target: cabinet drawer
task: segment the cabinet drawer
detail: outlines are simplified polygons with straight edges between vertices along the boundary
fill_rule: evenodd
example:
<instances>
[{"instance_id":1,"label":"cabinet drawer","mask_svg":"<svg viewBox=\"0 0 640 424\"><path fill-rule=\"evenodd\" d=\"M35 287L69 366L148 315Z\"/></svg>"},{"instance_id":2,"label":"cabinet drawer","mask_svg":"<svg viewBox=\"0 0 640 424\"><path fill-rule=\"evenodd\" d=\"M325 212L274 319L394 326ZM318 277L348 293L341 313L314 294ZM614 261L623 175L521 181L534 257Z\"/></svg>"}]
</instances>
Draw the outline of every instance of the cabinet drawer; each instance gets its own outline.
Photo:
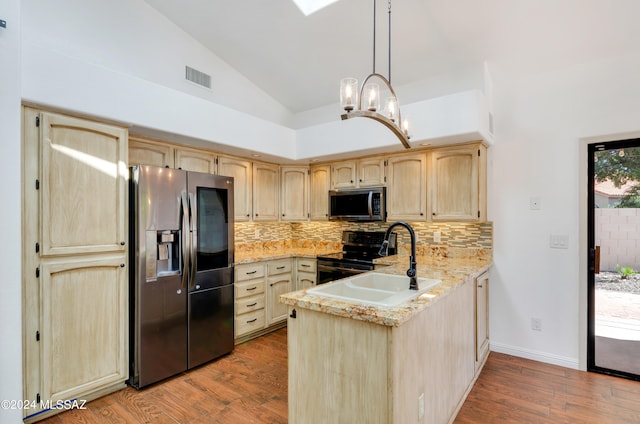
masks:
<instances>
[{"instance_id":1,"label":"cabinet drawer","mask_svg":"<svg viewBox=\"0 0 640 424\"><path fill-rule=\"evenodd\" d=\"M236 266L236 282L249 280L264 277L265 273L265 268L263 263L256 263L254 264L245 264Z\"/></svg>"},{"instance_id":2,"label":"cabinet drawer","mask_svg":"<svg viewBox=\"0 0 640 424\"><path fill-rule=\"evenodd\" d=\"M255 280L253 281L249 281L237 283L235 285L235 291L236 299L238 299L246 297L264 293L265 287L264 280Z\"/></svg>"},{"instance_id":3,"label":"cabinet drawer","mask_svg":"<svg viewBox=\"0 0 640 424\"><path fill-rule=\"evenodd\" d=\"M297 269L298 271L307 272L316 272L316 260L314 259L298 259L297 265Z\"/></svg>"},{"instance_id":4,"label":"cabinet drawer","mask_svg":"<svg viewBox=\"0 0 640 424\"><path fill-rule=\"evenodd\" d=\"M265 313L264 309L263 309L249 313L241 315L235 319L235 333L236 337L238 337L251 332L263 329L265 326Z\"/></svg>"},{"instance_id":5,"label":"cabinet drawer","mask_svg":"<svg viewBox=\"0 0 640 424\"><path fill-rule=\"evenodd\" d=\"M268 263L268 275L272 275L291 272L292 270L292 263L291 259L286 259L284 260L273 261Z\"/></svg>"},{"instance_id":6,"label":"cabinet drawer","mask_svg":"<svg viewBox=\"0 0 640 424\"><path fill-rule=\"evenodd\" d=\"M264 309L265 303L264 296L254 296L250 297L242 298L236 300L235 305L235 312L236 316L259 310Z\"/></svg>"}]
</instances>

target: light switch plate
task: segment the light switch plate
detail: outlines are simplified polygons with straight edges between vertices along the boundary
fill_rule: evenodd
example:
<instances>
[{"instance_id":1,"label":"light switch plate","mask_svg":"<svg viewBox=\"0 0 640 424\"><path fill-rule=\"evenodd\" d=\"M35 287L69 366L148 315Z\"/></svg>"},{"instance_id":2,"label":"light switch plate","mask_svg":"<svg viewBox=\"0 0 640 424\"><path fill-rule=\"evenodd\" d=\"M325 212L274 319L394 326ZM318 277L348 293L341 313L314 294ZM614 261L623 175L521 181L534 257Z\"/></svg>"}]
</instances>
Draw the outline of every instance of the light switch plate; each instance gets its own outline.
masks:
<instances>
[{"instance_id":1,"label":"light switch plate","mask_svg":"<svg viewBox=\"0 0 640 424\"><path fill-rule=\"evenodd\" d=\"M556 234L552 234L550 237L550 246L551 248L562 249L568 249L568 245L569 241L568 239L568 235Z\"/></svg>"}]
</instances>

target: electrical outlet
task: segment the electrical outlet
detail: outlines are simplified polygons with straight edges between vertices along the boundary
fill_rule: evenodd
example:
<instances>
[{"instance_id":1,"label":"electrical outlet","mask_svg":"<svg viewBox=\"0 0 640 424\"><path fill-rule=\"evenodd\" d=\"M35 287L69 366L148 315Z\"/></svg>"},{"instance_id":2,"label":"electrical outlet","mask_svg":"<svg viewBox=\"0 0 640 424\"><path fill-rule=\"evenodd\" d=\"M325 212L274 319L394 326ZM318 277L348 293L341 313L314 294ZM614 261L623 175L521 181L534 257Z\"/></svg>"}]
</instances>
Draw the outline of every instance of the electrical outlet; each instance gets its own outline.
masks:
<instances>
[{"instance_id":1,"label":"electrical outlet","mask_svg":"<svg viewBox=\"0 0 640 424\"><path fill-rule=\"evenodd\" d=\"M436 243L440 243L441 241L441 232L439 231L434 231L433 236L435 244Z\"/></svg>"},{"instance_id":2,"label":"electrical outlet","mask_svg":"<svg viewBox=\"0 0 640 424\"><path fill-rule=\"evenodd\" d=\"M424 409L424 393L422 393L418 398L418 417L419 419L423 418L425 410Z\"/></svg>"},{"instance_id":3,"label":"electrical outlet","mask_svg":"<svg viewBox=\"0 0 640 424\"><path fill-rule=\"evenodd\" d=\"M531 318L531 329L535 331L542 331L542 320L539 318Z\"/></svg>"}]
</instances>

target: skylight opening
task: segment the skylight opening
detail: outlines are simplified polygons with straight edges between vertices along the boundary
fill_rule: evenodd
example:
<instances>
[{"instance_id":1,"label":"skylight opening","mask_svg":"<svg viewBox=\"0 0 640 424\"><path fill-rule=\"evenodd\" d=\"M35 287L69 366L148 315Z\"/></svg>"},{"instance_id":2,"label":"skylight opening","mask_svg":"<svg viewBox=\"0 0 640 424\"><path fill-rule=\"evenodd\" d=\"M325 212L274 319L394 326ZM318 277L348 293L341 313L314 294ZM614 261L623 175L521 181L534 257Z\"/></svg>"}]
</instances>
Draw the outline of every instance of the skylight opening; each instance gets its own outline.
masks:
<instances>
[{"instance_id":1,"label":"skylight opening","mask_svg":"<svg viewBox=\"0 0 640 424\"><path fill-rule=\"evenodd\" d=\"M310 14L314 13L323 8L339 0L293 0L293 1L305 16L309 16Z\"/></svg>"}]
</instances>

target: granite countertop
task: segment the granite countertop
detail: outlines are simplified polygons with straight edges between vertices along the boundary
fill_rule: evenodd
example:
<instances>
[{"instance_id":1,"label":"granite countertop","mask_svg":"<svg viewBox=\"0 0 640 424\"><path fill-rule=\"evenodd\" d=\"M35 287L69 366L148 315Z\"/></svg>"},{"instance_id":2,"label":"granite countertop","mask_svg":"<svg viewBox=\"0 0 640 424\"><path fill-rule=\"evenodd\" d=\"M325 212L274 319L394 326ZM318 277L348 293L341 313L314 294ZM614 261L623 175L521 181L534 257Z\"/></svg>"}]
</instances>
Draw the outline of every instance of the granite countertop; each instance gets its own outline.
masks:
<instances>
[{"instance_id":1,"label":"granite countertop","mask_svg":"<svg viewBox=\"0 0 640 424\"><path fill-rule=\"evenodd\" d=\"M417 276L421 277L442 280L441 284L421 295L415 300L393 307L385 308L344 301L308 294L306 289L284 294L280 298L281 302L294 307L302 308L369 322L381 325L397 327L408 321L413 317L446 296L452 293L467 280L476 278L490 268L493 259L484 256L451 258L447 257L417 256ZM375 272L385 273L397 275L405 275L409 264L409 257L395 255L375 260L376 264L387 266L376 269Z\"/></svg>"}]
</instances>

